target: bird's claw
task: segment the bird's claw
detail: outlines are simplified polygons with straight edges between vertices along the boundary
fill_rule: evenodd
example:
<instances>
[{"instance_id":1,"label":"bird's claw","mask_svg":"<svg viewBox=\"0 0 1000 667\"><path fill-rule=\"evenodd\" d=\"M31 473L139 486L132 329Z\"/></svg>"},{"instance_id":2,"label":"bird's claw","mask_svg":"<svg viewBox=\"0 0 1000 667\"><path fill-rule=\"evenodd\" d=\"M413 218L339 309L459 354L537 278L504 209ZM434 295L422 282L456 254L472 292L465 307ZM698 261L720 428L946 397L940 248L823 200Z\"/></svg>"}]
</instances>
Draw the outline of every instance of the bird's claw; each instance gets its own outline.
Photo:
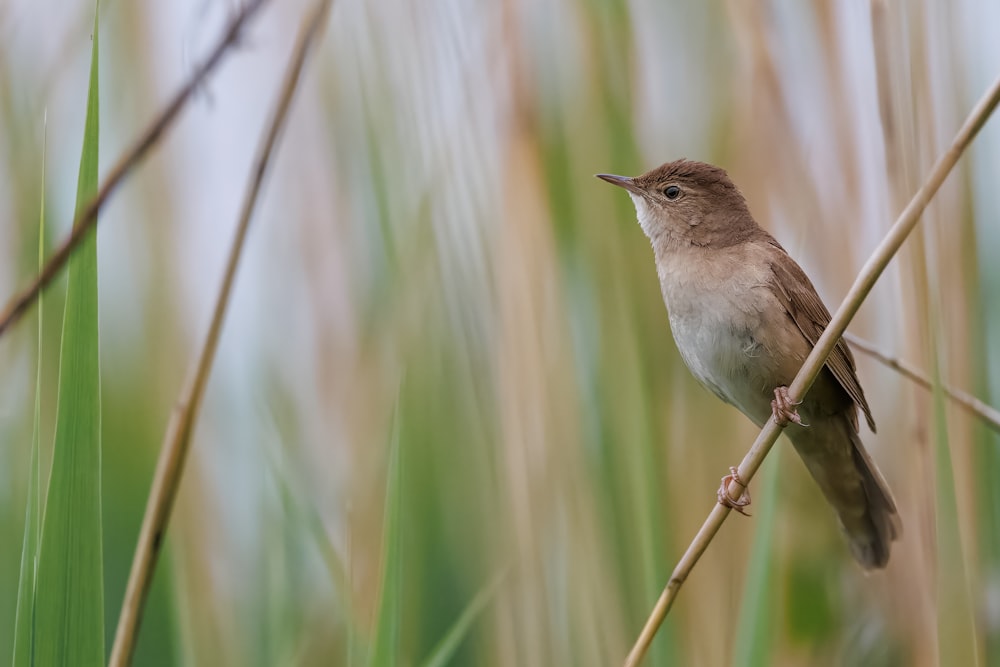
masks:
<instances>
[{"instance_id":1,"label":"bird's claw","mask_svg":"<svg viewBox=\"0 0 1000 667\"><path fill-rule=\"evenodd\" d=\"M745 516L750 516L744 509L751 504L751 500L747 484L742 481L739 475L736 467L731 466L729 475L724 476L721 480L721 484L717 492L717 499L720 504L736 511ZM728 489L729 485L733 480L742 486L743 490L739 498L734 500L729 494Z\"/></svg>"},{"instance_id":2,"label":"bird's claw","mask_svg":"<svg viewBox=\"0 0 1000 667\"><path fill-rule=\"evenodd\" d=\"M796 406L801 405L801 401L795 402L791 401L787 386L779 386L774 389L774 394L775 398L771 402L772 411L775 422L781 427L785 427L789 422L808 428L808 424L803 423L797 411Z\"/></svg>"}]
</instances>

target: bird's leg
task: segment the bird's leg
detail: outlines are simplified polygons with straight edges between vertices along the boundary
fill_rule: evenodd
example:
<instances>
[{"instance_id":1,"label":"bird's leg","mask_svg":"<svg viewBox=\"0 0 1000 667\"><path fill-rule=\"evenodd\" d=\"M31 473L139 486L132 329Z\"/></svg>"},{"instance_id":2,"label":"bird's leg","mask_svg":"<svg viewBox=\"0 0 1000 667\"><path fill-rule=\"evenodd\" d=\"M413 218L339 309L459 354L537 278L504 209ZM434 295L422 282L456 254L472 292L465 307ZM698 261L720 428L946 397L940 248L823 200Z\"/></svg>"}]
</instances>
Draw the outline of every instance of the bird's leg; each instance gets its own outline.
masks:
<instances>
[{"instance_id":1,"label":"bird's leg","mask_svg":"<svg viewBox=\"0 0 1000 667\"><path fill-rule=\"evenodd\" d=\"M796 406L800 405L802 401L796 402L792 402L789 395L787 386L779 386L774 389L774 394L775 398L771 402L772 411L775 421L779 426L784 427L790 422L804 427L809 425L803 423L797 412Z\"/></svg>"},{"instance_id":2,"label":"bird's leg","mask_svg":"<svg viewBox=\"0 0 1000 667\"><path fill-rule=\"evenodd\" d=\"M742 481L738 473L737 468L731 466L729 475L724 476L721 480L721 484L717 493L717 497L719 504L732 509L745 516L751 516L743 509L751 504L751 500L747 484ZM744 488L739 498L735 500L731 498L728 491L729 483L735 481Z\"/></svg>"}]
</instances>

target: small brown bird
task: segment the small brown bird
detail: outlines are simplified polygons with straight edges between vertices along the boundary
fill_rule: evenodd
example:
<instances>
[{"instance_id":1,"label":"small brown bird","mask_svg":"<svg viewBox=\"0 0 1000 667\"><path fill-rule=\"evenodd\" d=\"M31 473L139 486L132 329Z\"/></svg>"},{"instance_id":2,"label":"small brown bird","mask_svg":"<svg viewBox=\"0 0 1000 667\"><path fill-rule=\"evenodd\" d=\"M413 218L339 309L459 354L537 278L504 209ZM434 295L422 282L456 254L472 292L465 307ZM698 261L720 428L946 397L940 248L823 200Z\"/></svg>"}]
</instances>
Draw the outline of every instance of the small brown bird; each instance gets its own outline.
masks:
<instances>
[{"instance_id":1,"label":"small brown bird","mask_svg":"<svg viewBox=\"0 0 1000 667\"><path fill-rule=\"evenodd\" d=\"M853 355L841 339L815 382L800 404L791 404L787 389L831 317L804 271L752 217L745 200L723 169L699 162L678 159L634 178L603 174L597 177L627 190L635 205L639 224L651 242L663 296L675 342L689 370L706 387L724 401L738 408L760 428L773 415L780 424L796 423L787 435L836 513L855 559L866 569L882 568L888 563L891 542L900 534L900 524L891 491L859 438L857 408L861 409L872 432L876 427L856 373ZM741 510L749 498L733 502L723 490L719 501Z\"/></svg>"}]
</instances>

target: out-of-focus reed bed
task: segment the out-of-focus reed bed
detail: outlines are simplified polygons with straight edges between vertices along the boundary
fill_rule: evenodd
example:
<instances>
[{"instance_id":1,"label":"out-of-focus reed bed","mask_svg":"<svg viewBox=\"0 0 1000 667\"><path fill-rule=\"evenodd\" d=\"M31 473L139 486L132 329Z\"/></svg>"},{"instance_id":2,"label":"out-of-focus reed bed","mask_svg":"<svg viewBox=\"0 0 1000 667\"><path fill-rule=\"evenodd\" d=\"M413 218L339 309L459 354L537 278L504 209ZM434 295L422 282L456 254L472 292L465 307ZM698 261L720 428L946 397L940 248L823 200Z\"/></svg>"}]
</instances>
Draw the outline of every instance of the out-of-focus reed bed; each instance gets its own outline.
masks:
<instances>
[{"instance_id":1,"label":"out-of-focus reed bed","mask_svg":"<svg viewBox=\"0 0 1000 667\"><path fill-rule=\"evenodd\" d=\"M806 269L831 309L1000 65L1000 50L977 3L836 3L476 2L337 3L321 53L308 70L256 221L158 574L135 665L415 664L449 654L454 665L601 665L620 664L677 559L713 504L718 478L742 457L756 431L744 418L695 384L673 347L649 249L626 198L593 178L598 171L632 174L681 156L723 164L745 192L755 215ZM897 495L905 528L886 573L865 577L849 558L829 510L787 443L779 443L755 484L753 519L732 518L687 582L649 657L650 665L992 664L1000 659L1000 441L965 412L861 355L859 369L880 430L862 434ZM275 3L178 127L107 209L100 230L106 628L113 633L156 453L174 400L205 328L253 150L305 2ZM989 400L1000 387L1000 273L996 269L1000 129L994 119L863 307L851 330L946 382ZM0 294L5 299L34 272L42 109L49 107L49 240L66 233L81 132L90 2L52 40L0 39ZM102 11L102 156L115 156L182 79L194 58L228 10L195 2L158 7L108 2ZM46 301L46 338L38 351L28 319L0 344L0 530L11 545L22 535L36 362L43 359L42 470L51 452L61 299L58 287ZM0 656L11 641L20 549L0 549ZM37 9L22 0L0 10L0 36L38 30Z\"/></svg>"}]
</instances>

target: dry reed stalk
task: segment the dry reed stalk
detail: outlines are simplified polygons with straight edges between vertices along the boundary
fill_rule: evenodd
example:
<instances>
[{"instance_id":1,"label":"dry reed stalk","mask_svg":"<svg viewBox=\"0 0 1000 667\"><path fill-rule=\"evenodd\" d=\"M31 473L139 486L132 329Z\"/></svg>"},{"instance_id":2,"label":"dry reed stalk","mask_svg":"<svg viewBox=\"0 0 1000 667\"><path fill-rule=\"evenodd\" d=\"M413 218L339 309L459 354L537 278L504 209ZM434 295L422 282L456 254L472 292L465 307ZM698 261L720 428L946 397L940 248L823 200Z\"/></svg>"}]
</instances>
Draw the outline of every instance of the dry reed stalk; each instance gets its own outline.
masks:
<instances>
[{"instance_id":1,"label":"dry reed stalk","mask_svg":"<svg viewBox=\"0 0 1000 667\"><path fill-rule=\"evenodd\" d=\"M124 667L131 663L141 618L173 505L175 501L198 412L218 345L239 262L244 248L251 218L280 133L282 129L307 56L320 35L333 0L319 0L304 23L296 44L262 143L259 148L233 242L228 258L209 329L191 378L178 401L164 439L154 476L127 585L108 667Z\"/></svg>"},{"instance_id":2,"label":"dry reed stalk","mask_svg":"<svg viewBox=\"0 0 1000 667\"><path fill-rule=\"evenodd\" d=\"M927 375L914 366L881 351L873 344L850 333L845 333L843 337L857 350L864 353L922 387L929 390L933 390L933 384ZM967 392L945 385L941 388L949 398L971 414L979 418L995 431L1000 432L1000 411L985 403Z\"/></svg>"}]
</instances>

